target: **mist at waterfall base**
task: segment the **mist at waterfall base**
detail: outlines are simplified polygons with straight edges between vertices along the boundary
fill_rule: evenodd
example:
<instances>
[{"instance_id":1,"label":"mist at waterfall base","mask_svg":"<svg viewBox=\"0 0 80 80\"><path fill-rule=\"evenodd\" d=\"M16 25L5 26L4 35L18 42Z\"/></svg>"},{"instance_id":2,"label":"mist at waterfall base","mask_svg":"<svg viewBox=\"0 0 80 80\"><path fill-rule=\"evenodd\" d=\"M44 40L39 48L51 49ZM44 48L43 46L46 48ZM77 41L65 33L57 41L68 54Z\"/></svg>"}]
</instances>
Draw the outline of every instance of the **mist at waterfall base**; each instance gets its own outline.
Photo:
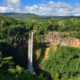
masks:
<instances>
[{"instance_id":1,"label":"mist at waterfall base","mask_svg":"<svg viewBox=\"0 0 80 80\"><path fill-rule=\"evenodd\" d=\"M29 33L28 46L28 69L30 72L34 72L33 63L33 32Z\"/></svg>"}]
</instances>

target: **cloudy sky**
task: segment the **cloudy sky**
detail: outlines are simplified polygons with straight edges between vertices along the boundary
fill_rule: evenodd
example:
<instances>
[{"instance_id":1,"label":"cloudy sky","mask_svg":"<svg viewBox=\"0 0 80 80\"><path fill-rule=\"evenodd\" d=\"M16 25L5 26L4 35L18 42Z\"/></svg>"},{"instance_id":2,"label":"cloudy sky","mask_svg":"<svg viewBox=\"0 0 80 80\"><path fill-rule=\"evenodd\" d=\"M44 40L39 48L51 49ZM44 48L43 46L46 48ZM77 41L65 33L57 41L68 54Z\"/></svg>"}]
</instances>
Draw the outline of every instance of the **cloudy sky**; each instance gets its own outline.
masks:
<instances>
[{"instance_id":1,"label":"cloudy sky","mask_svg":"<svg viewBox=\"0 0 80 80\"><path fill-rule=\"evenodd\" d=\"M39 15L52 16L80 16L80 0L0 0L0 13L8 13L12 12L23 13L34 13Z\"/></svg>"}]
</instances>

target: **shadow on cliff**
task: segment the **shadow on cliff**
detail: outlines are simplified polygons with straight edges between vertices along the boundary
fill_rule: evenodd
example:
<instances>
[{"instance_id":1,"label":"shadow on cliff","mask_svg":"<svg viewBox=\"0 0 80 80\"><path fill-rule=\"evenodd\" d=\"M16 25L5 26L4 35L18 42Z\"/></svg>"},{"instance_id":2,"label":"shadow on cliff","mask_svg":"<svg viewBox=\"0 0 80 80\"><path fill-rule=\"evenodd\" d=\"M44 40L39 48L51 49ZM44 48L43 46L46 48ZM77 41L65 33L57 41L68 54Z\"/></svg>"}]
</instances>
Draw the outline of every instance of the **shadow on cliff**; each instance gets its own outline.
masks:
<instances>
[{"instance_id":1,"label":"shadow on cliff","mask_svg":"<svg viewBox=\"0 0 80 80\"><path fill-rule=\"evenodd\" d=\"M34 47L34 49L37 49L34 51L34 55L32 56L34 56L34 60L33 63L34 69L37 75L44 74L42 75L50 80L54 80L53 79L50 74L51 73L49 73L41 68L40 64L44 58L46 49L47 48L46 44L35 44ZM38 58L37 60L37 58L36 51L40 49L40 51L41 49L40 54Z\"/></svg>"},{"instance_id":2,"label":"shadow on cliff","mask_svg":"<svg viewBox=\"0 0 80 80\"><path fill-rule=\"evenodd\" d=\"M15 62L15 65L20 65L22 67L26 68L27 67L27 63L28 63L27 61L29 61L27 60L27 53L25 54L26 51L24 53L24 50L23 49L24 47L23 48L19 45L17 47L14 47L12 44L9 44L5 42L0 42L0 51L2 53L3 57L8 57L8 56L12 56L13 57L13 60L12 61ZM27 49L26 50L27 50Z\"/></svg>"},{"instance_id":3,"label":"shadow on cliff","mask_svg":"<svg viewBox=\"0 0 80 80\"><path fill-rule=\"evenodd\" d=\"M49 73L46 71L41 69L41 67L39 65L38 61L37 61L33 63L34 69L34 70L38 76L39 75L41 74L45 77L49 79L47 80L53 80L53 79L50 74L51 73Z\"/></svg>"},{"instance_id":4,"label":"shadow on cliff","mask_svg":"<svg viewBox=\"0 0 80 80\"><path fill-rule=\"evenodd\" d=\"M35 44L34 47L34 52L33 50L34 53L33 58L34 56L34 61L38 61L39 64L44 58L45 54L45 53L47 46L45 44L39 43L37 44ZM38 50L39 52L37 54L36 53ZM39 51L39 50L40 50L41 51Z\"/></svg>"}]
</instances>

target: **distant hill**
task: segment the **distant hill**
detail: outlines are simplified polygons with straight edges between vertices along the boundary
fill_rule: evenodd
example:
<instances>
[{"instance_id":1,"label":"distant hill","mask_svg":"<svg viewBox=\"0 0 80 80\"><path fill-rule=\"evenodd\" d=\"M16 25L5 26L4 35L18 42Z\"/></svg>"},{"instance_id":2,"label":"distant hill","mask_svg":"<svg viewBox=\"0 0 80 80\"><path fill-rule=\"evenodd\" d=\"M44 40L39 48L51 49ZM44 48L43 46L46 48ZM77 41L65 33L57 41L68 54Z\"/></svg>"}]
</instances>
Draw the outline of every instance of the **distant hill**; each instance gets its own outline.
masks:
<instances>
[{"instance_id":1,"label":"distant hill","mask_svg":"<svg viewBox=\"0 0 80 80\"><path fill-rule=\"evenodd\" d=\"M18 19L24 20L29 19L50 19L54 17L55 18L61 18L59 19L64 18L74 18L72 17L76 18L80 18L80 16L41 16L31 13L16 13L12 12L14 13L0 13L0 16L5 16Z\"/></svg>"},{"instance_id":2,"label":"distant hill","mask_svg":"<svg viewBox=\"0 0 80 80\"><path fill-rule=\"evenodd\" d=\"M24 19L22 20L29 19L39 19L46 18L44 19L49 18L50 18L52 17L44 16L40 16L35 14L29 13L0 13L1 16L6 16L18 19Z\"/></svg>"},{"instance_id":3,"label":"distant hill","mask_svg":"<svg viewBox=\"0 0 80 80\"><path fill-rule=\"evenodd\" d=\"M6 16L19 19L26 19L29 18L27 19L32 18L38 18L39 16L35 14L27 13L0 13L1 16Z\"/></svg>"}]
</instances>

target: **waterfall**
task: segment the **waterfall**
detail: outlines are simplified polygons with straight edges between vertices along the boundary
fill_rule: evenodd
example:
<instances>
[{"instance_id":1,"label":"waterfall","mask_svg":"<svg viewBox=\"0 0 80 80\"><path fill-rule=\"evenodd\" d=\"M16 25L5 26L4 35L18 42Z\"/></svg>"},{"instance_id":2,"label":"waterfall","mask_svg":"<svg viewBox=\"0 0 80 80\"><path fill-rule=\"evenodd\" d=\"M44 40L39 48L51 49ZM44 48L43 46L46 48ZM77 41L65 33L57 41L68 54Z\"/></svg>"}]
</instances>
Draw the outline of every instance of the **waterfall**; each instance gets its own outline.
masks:
<instances>
[{"instance_id":1,"label":"waterfall","mask_svg":"<svg viewBox=\"0 0 80 80\"><path fill-rule=\"evenodd\" d=\"M30 72L34 72L33 63L33 58L32 60L33 56L33 32L32 32L30 33L29 33L28 46L28 68Z\"/></svg>"}]
</instances>

